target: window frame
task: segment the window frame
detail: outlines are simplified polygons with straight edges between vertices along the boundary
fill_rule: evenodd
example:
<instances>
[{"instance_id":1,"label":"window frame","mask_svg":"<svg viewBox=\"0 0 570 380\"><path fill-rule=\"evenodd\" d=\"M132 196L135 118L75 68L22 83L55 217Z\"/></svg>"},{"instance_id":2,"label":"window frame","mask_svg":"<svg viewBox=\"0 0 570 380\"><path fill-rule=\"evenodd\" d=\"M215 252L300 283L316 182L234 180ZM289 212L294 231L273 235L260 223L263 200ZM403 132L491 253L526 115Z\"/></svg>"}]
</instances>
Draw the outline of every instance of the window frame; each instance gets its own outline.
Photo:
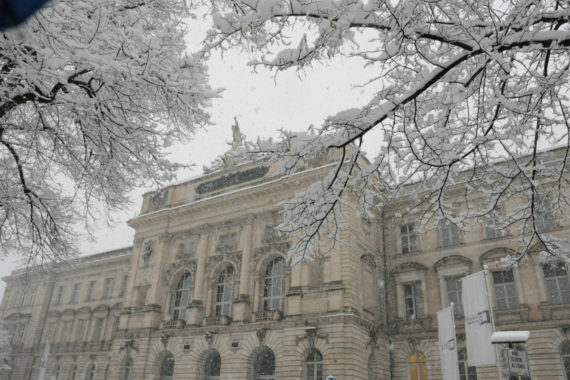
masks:
<instances>
[{"instance_id":1,"label":"window frame","mask_svg":"<svg viewBox=\"0 0 570 380\"><path fill-rule=\"evenodd\" d=\"M323 379L323 372L324 374L323 365L323 356L319 350L313 347L312 347L307 354L305 358L304 365L304 369L305 373L304 380L319 380ZM312 355L316 355L313 359ZM308 367L311 366L312 370Z\"/></svg>"},{"instance_id":2,"label":"window frame","mask_svg":"<svg viewBox=\"0 0 570 380\"><path fill-rule=\"evenodd\" d=\"M402 283L403 291L404 316L407 321L421 319L425 317L424 306L423 288L422 281L416 280ZM408 300L412 300L411 305L414 313L408 313ZM411 292L410 294L406 294L408 288Z\"/></svg>"},{"instance_id":3,"label":"window frame","mask_svg":"<svg viewBox=\"0 0 570 380\"><path fill-rule=\"evenodd\" d=\"M271 259L265 267L264 273L262 278L261 305L261 309L264 311L271 311L276 310L285 313L285 297L287 286L287 272L284 258L280 256ZM281 290L280 294L275 294L277 286L274 286L276 282L279 282L279 286ZM280 264L280 273L275 273L275 266ZM278 302L278 308L273 307L275 302Z\"/></svg>"},{"instance_id":4,"label":"window frame","mask_svg":"<svg viewBox=\"0 0 570 380\"><path fill-rule=\"evenodd\" d=\"M439 222L439 226L441 242L441 246L444 248L456 246L462 244L460 230L458 226L450 221L445 219Z\"/></svg>"},{"instance_id":5,"label":"window frame","mask_svg":"<svg viewBox=\"0 0 570 380\"><path fill-rule=\"evenodd\" d=\"M236 278L237 273L233 265L228 265L219 272L216 282L214 285L214 316L226 316L231 318L233 314L233 302L235 294L236 282ZM231 272L229 275L226 273Z\"/></svg>"},{"instance_id":6,"label":"window frame","mask_svg":"<svg viewBox=\"0 0 570 380\"><path fill-rule=\"evenodd\" d=\"M521 303L518 292L516 277L513 269L500 269L491 271L491 277L493 284L493 292L495 304L497 310L509 310L518 309ZM497 283L496 280L496 274L501 273L505 274L510 272L512 277L512 281L504 281ZM502 289L504 295L504 299L506 306L501 306L504 304L499 302L498 289ZM514 299L515 303L511 305L509 299L513 297L508 297L509 286L511 286L514 293Z\"/></svg>"},{"instance_id":7,"label":"window frame","mask_svg":"<svg viewBox=\"0 0 570 380\"><path fill-rule=\"evenodd\" d=\"M540 268L544 279L546 299L550 305L561 305L570 304L570 283L567 265L563 262L559 262L557 263L552 263L542 264ZM554 265L559 268L554 268L554 270L561 268L565 272L547 276L546 270L548 266L551 266ZM556 293L551 293L550 290L549 283L554 283L556 287ZM561 283L565 283L566 291L564 291ZM553 301L553 298L558 298Z\"/></svg>"},{"instance_id":8,"label":"window frame","mask_svg":"<svg viewBox=\"0 0 570 380\"><path fill-rule=\"evenodd\" d=\"M111 299L113 295L114 283L114 277L109 277L105 278L103 293L103 299Z\"/></svg>"},{"instance_id":9,"label":"window frame","mask_svg":"<svg viewBox=\"0 0 570 380\"><path fill-rule=\"evenodd\" d=\"M463 317L464 313L462 301L462 287L461 280L466 276L462 275L453 275L444 277L446 291L447 301L448 307L452 301L450 296L450 292L456 293L457 299L453 302L454 304L453 312L455 317ZM450 289L449 284L450 286L450 280L454 280L455 284L457 285L457 289Z\"/></svg>"},{"instance_id":10,"label":"window frame","mask_svg":"<svg viewBox=\"0 0 570 380\"><path fill-rule=\"evenodd\" d=\"M419 251L418 244L418 237L417 233L415 229L415 223L409 223L403 224L399 226L400 240L400 253L403 255L411 254ZM406 241L406 244L403 242Z\"/></svg>"},{"instance_id":11,"label":"window frame","mask_svg":"<svg viewBox=\"0 0 570 380\"><path fill-rule=\"evenodd\" d=\"M171 314L173 320L182 320L186 321L186 313L187 307L190 303L192 295L192 283L193 277L190 271L185 271L179 276L177 276L176 285L172 292L172 307ZM187 297L184 302L183 297Z\"/></svg>"}]
</instances>

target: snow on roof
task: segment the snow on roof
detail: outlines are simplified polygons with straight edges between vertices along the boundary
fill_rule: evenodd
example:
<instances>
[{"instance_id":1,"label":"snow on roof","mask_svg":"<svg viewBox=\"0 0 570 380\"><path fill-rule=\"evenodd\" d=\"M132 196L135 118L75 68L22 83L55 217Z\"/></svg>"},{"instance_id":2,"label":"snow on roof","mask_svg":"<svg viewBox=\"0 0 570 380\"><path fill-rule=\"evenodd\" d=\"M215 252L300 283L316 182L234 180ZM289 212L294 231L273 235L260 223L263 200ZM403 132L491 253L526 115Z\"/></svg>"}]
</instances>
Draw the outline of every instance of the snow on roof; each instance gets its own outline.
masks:
<instances>
[{"instance_id":1,"label":"snow on roof","mask_svg":"<svg viewBox=\"0 0 570 380\"><path fill-rule=\"evenodd\" d=\"M526 342L529 338L530 332L523 330L518 331L498 331L493 333L491 337L491 343L507 343L522 342Z\"/></svg>"}]
</instances>

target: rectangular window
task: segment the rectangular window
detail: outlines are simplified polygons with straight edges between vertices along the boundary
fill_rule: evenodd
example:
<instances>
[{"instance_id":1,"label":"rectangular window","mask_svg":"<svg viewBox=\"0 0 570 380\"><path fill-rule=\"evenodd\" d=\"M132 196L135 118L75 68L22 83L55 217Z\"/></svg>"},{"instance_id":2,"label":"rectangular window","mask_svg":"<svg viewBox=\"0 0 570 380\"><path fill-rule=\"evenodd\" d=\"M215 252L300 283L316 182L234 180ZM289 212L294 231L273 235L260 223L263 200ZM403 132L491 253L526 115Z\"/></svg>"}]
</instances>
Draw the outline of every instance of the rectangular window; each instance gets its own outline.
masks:
<instances>
[{"instance_id":1,"label":"rectangular window","mask_svg":"<svg viewBox=\"0 0 570 380\"><path fill-rule=\"evenodd\" d=\"M179 254L183 255L184 256L189 256L193 254L195 249L194 241L188 241L181 243L179 246Z\"/></svg>"},{"instance_id":2,"label":"rectangular window","mask_svg":"<svg viewBox=\"0 0 570 380\"><path fill-rule=\"evenodd\" d=\"M125 295L128 281L128 275L124 275L121 283L121 287L119 297L123 297Z\"/></svg>"},{"instance_id":3,"label":"rectangular window","mask_svg":"<svg viewBox=\"0 0 570 380\"><path fill-rule=\"evenodd\" d=\"M79 343L83 342L87 325L88 320L84 319L80 319L77 324L76 331L75 342Z\"/></svg>"},{"instance_id":4,"label":"rectangular window","mask_svg":"<svg viewBox=\"0 0 570 380\"><path fill-rule=\"evenodd\" d=\"M52 322L48 324L46 339L47 343L51 343L55 342L55 338L57 327L57 322Z\"/></svg>"},{"instance_id":5,"label":"rectangular window","mask_svg":"<svg viewBox=\"0 0 570 380\"><path fill-rule=\"evenodd\" d=\"M62 303L64 291L64 286L59 286L57 290L56 296L55 299L55 303L56 305L60 305Z\"/></svg>"},{"instance_id":6,"label":"rectangular window","mask_svg":"<svg viewBox=\"0 0 570 380\"><path fill-rule=\"evenodd\" d=\"M220 239L220 247L223 248L230 248L234 247L237 242L237 234L235 233L229 233L231 234L226 234L221 236Z\"/></svg>"},{"instance_id":7,"label":"rectangular window","mask_svg":"<svg viewBox=\"0 0 570 380\"><path fill-rule=\"evenodd\" d=\"M28 289L25 293L25 296L24 305L30 306L33 305L35 299L36 289L34 288L30 288L32 289Z\"/></svg>"},{"instance_id":8,"label":"rectangular window","mask_svg":"<svg viewBox=\"0 0 570 380\"><path fill-rule=\"evenodd\" d=\"M486 236L488 239L492 239L504 236L504 231L499 228L500 224L501 211L499 207L496 208L486 215L485 228Z\"/></svg>"},{"instance_id":9,"label":"rectangular window","mask_svg":"<svg viewBox=\"0 0 570 380\"><path fill-rule=\"evenodd\" d=\"M460 380L477 380L476 366L467 366L467 356L465 348L458 348L458 361Z\"/></svg>"},{"instance_id":10,"label":"rectangular window","mask_svg":"<svg viewBox=\"0 0 570 380\"><path fill-rule=\"evenodd\" d=\"M77 303L80 289L80 283L77 283L73 285L73 287L70 299L70 303Z\"/></svg>"},{"instance_id":11,"label":"rectangular window","mask_svg":"<svg viewBox=\"0 0 570 380\"><path fill-rule=\"evenodd\" d=\"M24 334L25 330L25 324L21 323L20 323L15 326L14 334L12 337L12 343L17 345L22 343L23 341Z\"/></svg>"},{"instance_id":12,"label":"rectangular window","mask_svg":"<svg viewBox=\"0 0 570 380\"><path fill-rule=\"evenodd\" d=\"M92 281L90 281L89 284L87 293L86 298L86 302L92 301L94 299L94 295L96 286L96 281L94 280Z\"/></svg>"},{"instance_id":13,"label":"rectangular window","mask_svg":"<svg viewBox=\"0 0 570 380\"><path fill-rule=\"evenodd\" d=\"M565 304L570 303L570 288L565 263L558 263L556 264L549 264L543 265L543 271L546 283L546 288L548 299L551 304Z\"/></svg>"},{"instance_id":14,"label":"rectangular window","mask_svg":"<svg viewBox=\"0 0 570 380\"><path fill-rule=\"evenodd\" d=\"M104 293L103 298L106 299L112 298L112 294L114 283L114 278L106 278L105 281L104 289Z\"/></svg>"},{"instance_id":15,"label":"rectangular window","mask_svg":"<svg viewBox=\"0 0 570 380\"><path fill-rule=\"evenodd\" d=\"M413 223L400 226L400 234L401 240L402 254L412 253L417 251L417 239Z\"/></svg>"},{"instance_id":16,"label":"rectangular window","mask_svg":"<svg viewBox=\"0 0 570 380\"><path fill-rule=\"evenodd\" d=\"M18 293L17 291L13 291L11 295L10 304L11 307L15 307L17 303Z\"/></svg>"},{"instance_id":17,"label":"rectangular window","mask_svg":"<svg viewBox=\"0 0 570 380\"><path fill-rule=\"evenodd\" d=\"M416 319L423 318L423 295L421 281L417 281L403 284L405 313L406 320L412 320Z\"/></svg>"},{"instance_id":18,"label":"rectangular window","mask_svg":"<svg viewBox=\"0 0 570 380\"><path fill-rule=\"evenodd\" d=\"M538 202L538 207L535 213L535 218L536 228L540 231L553 229L556 225L554 216L554 212L550 199L544 198Z\"/></svg>"},{"instance_id":19,"label":"rectangular window","mask_svg":"<svg viewBox=\"0 0 570 380\"><path fill-rule=\"evenodd\" d=\"M459 234L459 228L455 224L445 220L441 222L440 226L442 237L442 243L443 247L458 245L460 243Z\"/></svg>"},{"instance_id":20,"label":"rectangular window","mask_svg":"<svg viewBox=\"0 0 570 380\"><path fill-rule=\"evenodd\" d=\"M118 315L117 314L114 318L113 325L113 329L112 331L114 332L118 330L120 325L120 316Z\"/></svg>"},{"instance_id":21,"label":"rectangular window","mask_svg":"<svg viewBox=\"0 0 570 380\"><path fill-rule=\"evenodd\" d=\"M26 294L26 292L23 288L22 290L20 290L18 298L17 305L18 306L20 307L24 305Z\"/></svg>"},{"instance_id":22,"label":"rectangular window","mask_svg":"<svg viewBox=\"0 0 570 380\"><path fill-rule=\"evenodd\" d=\"M99 341L102 339L103 333L104 318L96 318L94 327L93 336L93 341Z\"/></svg>"},{"instance_id":23,"label":"rectangular window","mask_svg":"<svg viewBox=\"0 0 570 380\"><path fill-rule=\"evenodd\" d=\"M502 271L493 272L493 278L495 294L497 309L501 310L512 309L518 308L518 298L514 281L513 270L504 270Z\"/></svg>"},{"instance_id":24,"label":"rectangular window","mask_svg":"<svg viewBox=\"0 0 570 380\"><path fill-rule=\"evenodd\" d=\"M63 324L62 334L61 341L62 343L66 343L71 341L70 339L71 335L72 325L72 321L65 321Z\"/></svg>"},{"instance_id":25,"label":"rectangular window","mask_svg":"<svg viewBox=\"0 0 570 380\"><path fill-rule=\"evenodd\" d=\"M461 282L462 276L454 276L452 277L448 277L445 279L446 283L446 287L448 299L448 302L454 304L454 315L459 316L463 315L462 295L462 291Z\"/></svg>"}]
</instances>

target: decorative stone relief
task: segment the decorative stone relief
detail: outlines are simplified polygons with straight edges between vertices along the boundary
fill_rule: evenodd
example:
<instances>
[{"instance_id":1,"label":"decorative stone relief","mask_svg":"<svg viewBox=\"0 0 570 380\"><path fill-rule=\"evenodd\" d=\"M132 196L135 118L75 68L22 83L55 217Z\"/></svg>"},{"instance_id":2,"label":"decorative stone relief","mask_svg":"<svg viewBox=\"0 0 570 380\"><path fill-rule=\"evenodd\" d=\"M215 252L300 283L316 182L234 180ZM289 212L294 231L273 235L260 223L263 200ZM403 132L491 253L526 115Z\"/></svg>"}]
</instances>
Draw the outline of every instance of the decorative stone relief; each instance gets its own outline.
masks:
<instances>
[{"instance_id":1,"label":"decorative stone relief","mask_svg":"<svg viewBox=\"0 0 570 380\"><path fill-rule=\"evenodd\" d=\"M154 240L150 240L145 243L143 247L142 256L144 260L148 260L153 253L155 248L155 242Z\"/></svg>"},{"instance_id":2,"label":"decorative stone relief","mask_svg":"<svg viewBox=\"0 0 570 380\"><path fill-rule=\"evenodd\" d=\"M318 339L322 339L326 341L327 345L328 343L328 335L326 334L319 334L318 329L317 327L310 326L305 328L305 335L300 337L296 337L296 344L298 345L300 341L307 340L309 344L311 347L315 347L315 345Z\"/></svg>"},{"instance_id":3,"label":"decorative stone relief","mask_svg":"<svg viewBox=\"0 0 570 380\"><path fill-rule=\"evenodd\" d=\"M206 273L210 273L213 268L216 264L225 260L231 261L235 266L236 271L239 272L241 265L242 251L232 251L234 252L229 252L208 257L206 264Z\"/></svg>"},{"instance_id":4,"label":"decorative stone relief","mask_svg":"<svg viewBox=\"0 0 570 380\"><path fill-rule=\"evenodd\" d=\"M286 255L288 251L291 246L291 242L282 242L280 243L274 243L262 246L255 249L254 248L253 262L256 263L266 254L270 252L278 252Z\"/></svg>"},{"instance_id":5,"label":"decorative stone relief","mask_svg":"<svg viewBox=\"0 0 570 380\"><path fill-rule=\"evenodd\" d=\"M203 183L196 187L196 192L199 194L203 194L239 184L261 178L267 174L269 170L269 166L261 166L228 174L228 175Z\"/></svg>"},{"instance_id":6,"label":"decorative stone relief","mask_svg":"<svg viewBox=\"0 0 570 380\"><path fill-rule=\"evenodd\" d=\"M195 259L184 260L178 261L170 265L163 278L166 283L168 283L172 277L172 276L175 272L181 268L188 268L188 270L193 274L191 275L195 275L197 270L197 260Z\"/></svg>"}]
</instances>

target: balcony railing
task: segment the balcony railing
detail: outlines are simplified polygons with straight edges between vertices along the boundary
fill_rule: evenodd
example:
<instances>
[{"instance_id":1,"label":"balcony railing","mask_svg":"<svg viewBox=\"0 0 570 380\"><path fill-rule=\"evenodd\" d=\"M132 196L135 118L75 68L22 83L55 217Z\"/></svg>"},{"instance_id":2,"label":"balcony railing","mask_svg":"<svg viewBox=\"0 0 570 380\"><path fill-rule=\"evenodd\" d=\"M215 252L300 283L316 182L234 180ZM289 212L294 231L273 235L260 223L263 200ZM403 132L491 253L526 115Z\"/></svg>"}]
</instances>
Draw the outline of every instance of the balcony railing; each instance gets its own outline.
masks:
<instances>
[{"instance_id":1,"label":"balcony railing","mask_svg":"<svg viewBox=\"0 0 570 380\"><path fill-rule=\"evenodd\" d=\"M231 322L231 317L223 315L221 316L212 316L205 318L205 325L208 326L225 325L229 325Z\"/></svg>"},{"instance_id":2,"label":"balcony railing","mask_svg":"<svg viewBox=\"0 0 570 380\"><path fill-rule=\"evenodd\" d=\"M278 321L282 319L283 315L282 311L276 310L262 310L264 311L259 311L255 313L254 314L254 321Z\"/></svg>"},{"instance_id":3,"label":"balcony railing","mask_svg":"<svg viewBox=\"0 0 570 380\"><path fill-rule=\"evenodd\" d=\"M181 329L185 327L186 322L183 320L178 319L176 320L165 320L161 321L160 329Z\"/></svg>"}]
</instances>

